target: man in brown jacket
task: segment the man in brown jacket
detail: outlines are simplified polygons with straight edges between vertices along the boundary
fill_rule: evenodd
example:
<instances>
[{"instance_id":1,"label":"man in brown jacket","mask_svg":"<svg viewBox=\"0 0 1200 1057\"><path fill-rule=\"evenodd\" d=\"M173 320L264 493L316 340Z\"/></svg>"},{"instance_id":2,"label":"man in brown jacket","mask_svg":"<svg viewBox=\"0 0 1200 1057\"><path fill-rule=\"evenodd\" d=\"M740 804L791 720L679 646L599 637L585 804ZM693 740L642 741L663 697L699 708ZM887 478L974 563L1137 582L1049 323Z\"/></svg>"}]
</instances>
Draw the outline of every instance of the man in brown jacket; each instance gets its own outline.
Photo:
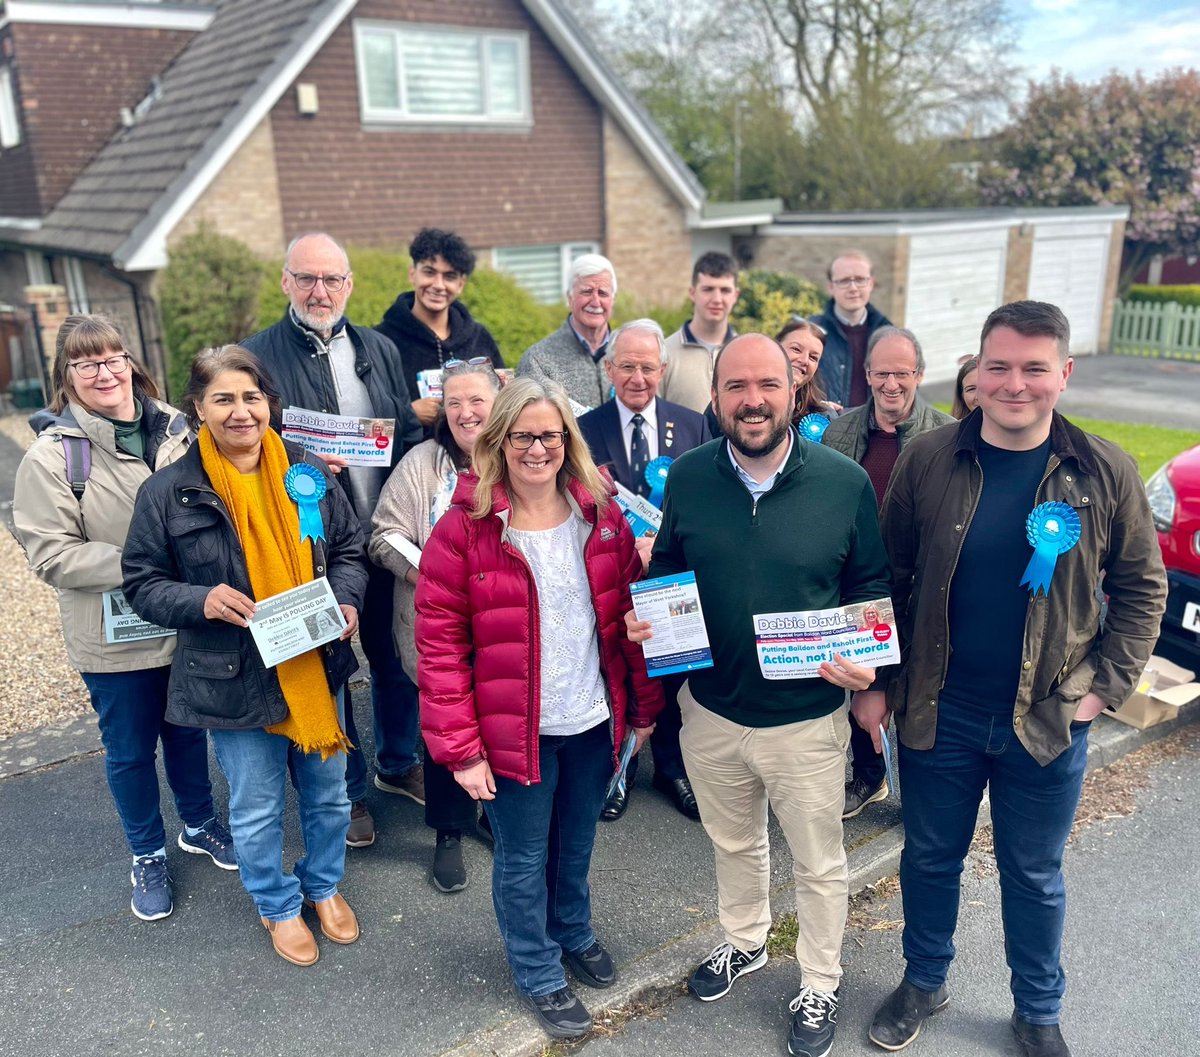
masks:
<instances>
[{"instance_id":1,"label":"man in brown jacket","mask_svg":"<svg viewBox=\"0 0 1200 1057\"><path fill-rule=\"evenodd\" d=\"M905 842L900 871L905 916L903 981L876 1013L869 1037L886 1050L900 1050L915 1038L925 1017L946 1007L962 866L984 789L989 790L1014 1010L1011 1026L1025 1057L1070 1057L1057 1022L1065 981L1060 954L1066 900L1060 864L1086 770L1087 734L1092 719L1125 701L1153 648L1165 602L1165 575L1145 493L1133 460L1113 443L1081 431L1053 410L1072 372L1067 319L1054 305L1025 301L1003 306L987 317L980 340L979 415L913 439L897 462L881 521L893 572L893 597L903 653L898 669L881 669L887 688L855 695L854 716L876 741L888 708L897 714ZM1101 579L1110 603L1102 626L1098 589Z\"/></svg>"}]
</instances>

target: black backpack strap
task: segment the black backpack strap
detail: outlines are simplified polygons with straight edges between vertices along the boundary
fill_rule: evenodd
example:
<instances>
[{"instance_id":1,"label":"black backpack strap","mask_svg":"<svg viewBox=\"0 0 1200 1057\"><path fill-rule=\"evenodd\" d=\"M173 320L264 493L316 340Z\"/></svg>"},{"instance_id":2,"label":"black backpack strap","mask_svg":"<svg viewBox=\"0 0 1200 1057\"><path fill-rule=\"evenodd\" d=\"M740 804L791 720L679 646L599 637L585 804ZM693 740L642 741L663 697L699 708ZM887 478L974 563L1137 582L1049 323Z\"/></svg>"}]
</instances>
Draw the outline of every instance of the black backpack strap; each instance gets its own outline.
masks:
<instances>
[{"instance_id":1,"label":"black backpack strap","mask_svg":"<svg viewBox=\"0 0 1200 1057\"><path fill-rule=\"evenodd\" d=\"M90 441L86 438L68 435L60 435L66 464L66 477L77 500L81 500L90 474L91 464Z\"/></svg>"}]
</instances>

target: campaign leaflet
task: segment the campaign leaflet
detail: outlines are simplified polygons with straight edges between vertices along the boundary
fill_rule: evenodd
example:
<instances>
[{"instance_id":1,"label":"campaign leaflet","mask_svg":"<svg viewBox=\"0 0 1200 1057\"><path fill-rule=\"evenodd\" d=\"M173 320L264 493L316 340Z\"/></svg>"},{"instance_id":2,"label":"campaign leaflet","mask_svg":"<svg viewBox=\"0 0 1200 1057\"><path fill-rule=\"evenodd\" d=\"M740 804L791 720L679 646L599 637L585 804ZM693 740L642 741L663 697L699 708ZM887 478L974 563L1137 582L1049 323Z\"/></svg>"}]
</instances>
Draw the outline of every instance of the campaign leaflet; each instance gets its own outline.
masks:
<instances>
[{"instance_id":1,"label":"campaign leaflet","mask_svg":"<svg viewBox=\"0 0 1200 1057\"><path fill-rule=\"evenodd\" d=\"M752 617L760 667L764 679L773 680L816 677L823 662L832 663L835 652L855 663L872 668L900 662L900 654L892 604L889 597L826 610L762 614Z\"/></svg>"},{"instance_id":2,"label":"campaign leaflet","mask_svg":"<svg viewBox=\"0 0 1200 1057\"><path fill-rule=\"evenodd\" d=\"M344 459L349 466L369 466L387 468L391 465L392 448L395 430L395 419L346 417L316 412L290 406L282 411L282 437L320 456L336 456Z\"/></svg>"},{"instance_id":3,"label":"campaign leaflet","mask_svg":"<svg viewBox=\"0 0 1200 1057\"><path fill-rule=\"evenodd\" d=\"M172 636L176 634L176 630L161 627L147 622L135 613L120 589L102 592L103 629L106 643L114 643Z\"/></svg>"},{"instance_id":4,"label":"campaign leaflet","mask_svg":"<svg viewBox=\"0 0 1200 1057\"><path fill-rule=\"evenodd\" d=\"M624 516L632 531L635 538L656 535L661 525L662 516L661 511L646 499L631 491L618 482L614 482L617 492L616 501L621 508Z\"/></svg>"},{"instance_id":5,"label":"campaign leaflet","mask_svg":"<svg viewBox=\"0 0 1200 1057\"><path fill-rule=\"evenodd\" d=\"M249 629L265 666L269 668L340 637L347 624L327 579L321 577L315 580L258 602L249 623Z\"/></svg>"},{"instance_id":6,"label":"campaign leaflet","mask_svg":"<svg viewBox=\"0 0 1200 1057\"><path fill-rule=\"evenodd\" d=\"M640 581L631 585L632 600L637 619L652 623L653 638L641 643L649 676L654 677L712 667L713 663L694 572L685 572L676 575Z\"/></svg>"},{"instance_id":7,"label":"campaign leaflet","mask_svg":"<svg viewBox=\"0 0 1200 1057\"><path fill-rule=\"evenodd\" d=\"M430 398L441 400L443 393L443 368L431 368L417 372L418 395L421 399ZM508 368L499 368L494 370L500 379L502 386L508 383L514 376L514 372Z\"/></svg>"}]
</instances>

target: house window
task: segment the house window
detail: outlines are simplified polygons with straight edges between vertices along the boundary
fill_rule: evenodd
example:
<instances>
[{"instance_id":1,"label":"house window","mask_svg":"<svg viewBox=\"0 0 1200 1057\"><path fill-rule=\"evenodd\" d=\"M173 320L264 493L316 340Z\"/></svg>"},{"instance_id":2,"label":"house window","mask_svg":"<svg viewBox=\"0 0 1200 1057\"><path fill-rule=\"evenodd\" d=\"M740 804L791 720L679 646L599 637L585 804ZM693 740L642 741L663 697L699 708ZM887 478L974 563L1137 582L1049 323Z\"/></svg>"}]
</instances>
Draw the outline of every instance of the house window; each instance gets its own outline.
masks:
<instances>
[{"instance_id":1,"label":"house window","mask_svg":"<svg viewBox=\"0 0 1200 1057\"><path fill-rule=\"evenodd\" d=\"M496 270L512 275L541 302L554 303L563 301L566 287L566 279L571 263L578 257L588 253L599 253L599 245L593 242L498 248L493 251L493 263Z\"/></svg>"},{"instance_id":2,"label":"house window","mask_svg":"<svg viewBox=\"0 0 1200 1057\"><path fill-rule=\"evenodd\" d=\"M18 116L12 79L11 67L3 66L0 70L0 148L10 148L18 145L21 141L21 128Z\"/></svg>"},{"instance_id":3,"label":"house window","mask_svg":"<svg viewBox=\"0 0 1200 1057\"><path fill-rule=\"evenodd\" d=\"M356 22L355 43L362 117L365 122L496 124L527 124L531 121L529 81L528 37L524 32L474 31L408 24Z\"/></svg>"},{"instance_id":4,"label":"house window","mask_svg":"<svg viewBox=\"0 0 1200 1057\"><path fill-rule=\"evenodd\" d=\"M91 310L85 279L80 259L73 257L63 257L65 285L67 292L69 308L72 314L88 314Z\"/></svg>"}]
</instances>

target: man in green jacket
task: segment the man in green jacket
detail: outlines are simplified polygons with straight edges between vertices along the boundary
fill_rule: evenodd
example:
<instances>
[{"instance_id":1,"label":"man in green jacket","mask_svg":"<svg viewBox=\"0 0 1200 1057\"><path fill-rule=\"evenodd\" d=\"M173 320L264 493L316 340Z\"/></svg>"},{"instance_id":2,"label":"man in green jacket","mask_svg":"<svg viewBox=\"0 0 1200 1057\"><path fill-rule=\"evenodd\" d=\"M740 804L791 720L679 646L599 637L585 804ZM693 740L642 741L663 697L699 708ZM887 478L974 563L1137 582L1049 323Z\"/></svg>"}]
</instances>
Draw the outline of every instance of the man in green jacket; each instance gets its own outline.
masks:
<instances>
[{"instance_id":1,"label":"man in green jacket","mask_svg":"<svg viewBox=\"0 0 1200 1057\"><path fill-rule=\"evenodd\" d=\"M875 672L836 655L815 678L766 678L755 642L755 615L836 608L887 596L888 568L878 531L876 498L865 471L840 455L800 437L789 424L797 386L787 357L779 343L759 333L734 338L716 358L711 400L725 436L681 455L672 466L649 572L652 577L694 571L714 665L692 673L679 695L682 718L681 747L704 825L714 845L721 921L727 938L691 976L688 990L703 1002L722 998L737 977L767 964L766 940L771 921L767 806L780 821L794 861L799 932L795 952L801 972L801 991L793 1002L788 1051L797 1057L824 1057L832 1047L837 1016L841 947L847 909L847 873L841 820L848 727L845 690L869 687ZM644 640L650 624L629 620L631 638Z\"/></svg>"},{"instance_id":2,"label":"man in green jacket","mask_svg":"<svg viewBox=\"0 0 1200 1057\"><path fill-rule=\"evenodd\" d=\"M1164 569L1145 493L1133 460L1115 445L1078 429L1053 410L1072 372L1067 319L1054 305L1024 300L1003 306L987 317L981 336L977 411L955 427L915 437L897 463L883 513L883 531L893 570L892 594L903 653L899 669L883 669L886 688L855 695L854 716L875 737L890 708L896 712L905 840L900 872L904 909L905 978L875 1014L869 1037L886 1050L900 1050L915 1038L925 1017L946 1007L962 869L984 788L989 790L1008 964L1015 1009L1010 1024L1025 1057L1070 1057L1058 1023L1065 978L1060 961L1066 895L1060 866L1083 783L1089 724L1101 711L1120 707L1138 678L1157 638L1166 592ZM1101 577L1110 603L1102 625L1098 593Z\"/></svg>"}]
</instances>

